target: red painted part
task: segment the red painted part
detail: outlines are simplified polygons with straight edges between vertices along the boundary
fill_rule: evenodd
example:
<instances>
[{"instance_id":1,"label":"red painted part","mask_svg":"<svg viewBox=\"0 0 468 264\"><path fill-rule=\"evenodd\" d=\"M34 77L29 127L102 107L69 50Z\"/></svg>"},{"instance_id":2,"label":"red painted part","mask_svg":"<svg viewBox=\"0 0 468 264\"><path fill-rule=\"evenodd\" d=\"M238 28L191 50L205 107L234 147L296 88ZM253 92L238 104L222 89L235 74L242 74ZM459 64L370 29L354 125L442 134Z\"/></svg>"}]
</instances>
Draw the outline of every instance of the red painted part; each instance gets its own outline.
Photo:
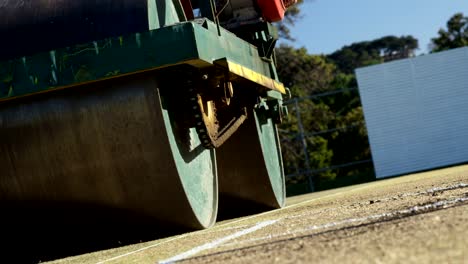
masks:
<instances>
[{"instance_id":1,"label":"red painted part","mask_svg":"<svg viewBox=\"0 0 468 264\"><path fill-rule=\"evenodd\" d=\"M187 20L192 20L194 19L194 15L193 10L191 3L191 0L181 0L181 3L183 7L185 15L186 15Z\"/></svg>"},{"instance_id":2,"label":"red painted part","mask_svg":"<svg viewBox=\"0 0 468 264\"><path fill-rule=\"evenodd\" d=\"M297 0L257 0L258 5L262 11L263 18L267 21L270 22L274 22L281 21L284 17L287 8L297 2Z\"/></svg>"}]
</instances>

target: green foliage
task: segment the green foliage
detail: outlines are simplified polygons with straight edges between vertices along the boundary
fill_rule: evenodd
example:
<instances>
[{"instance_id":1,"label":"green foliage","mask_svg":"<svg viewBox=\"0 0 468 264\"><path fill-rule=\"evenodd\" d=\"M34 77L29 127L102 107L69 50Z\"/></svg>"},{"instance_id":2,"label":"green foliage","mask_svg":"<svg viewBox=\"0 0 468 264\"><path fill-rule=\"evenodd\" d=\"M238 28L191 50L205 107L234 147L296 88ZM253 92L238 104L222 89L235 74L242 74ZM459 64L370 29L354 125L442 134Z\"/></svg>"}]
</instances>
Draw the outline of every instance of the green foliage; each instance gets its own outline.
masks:
<instances>
[{"instance_id":1,"label":"green foliage","mask_svg":"<svg viewBox=\"0 0 468 264\"><path fill-rule=\"evenodd\" d=\"M298 109L294 103L289 106L290 110L289 119L280 126L284 161L286 173L297 175L288 179L288 194L295 194L301 193L308 188L307 175L304 171L307 167L305 156L308 156L310 169L314 170L326 168L336 165L371 159L371 154L358 90L349 90L329 96L318 97L313 95L345 88L354 88L358 86L354 72L356 68L404 58L413 57L419 41L412 36L385 36L379 39L354 43L344 47L326 56L309 54L305 48L298 49L284 45L280 46L276 51L276 58L279 77L291 90L294 97L309 98L298 102ZM373 167L369 162L353 166L343 167L332 170L319 170L314 176L314 183L316 190L320 190L375 180ZM464 46L468 46L468 18L461 13L456 13L447 23L447 29L440 29L437 37L432 39L432 52L440 51ZM290 38L287 27L294 24L300 13L298 8L290 11L284 24L285 28L282 33ZM301 137L300 122L306 137Z\"/></svg>"},{"instance_id":2,"label":"green foliage","mask_svg":"<svg viewBox=\"0 0 468 264\"><path fill-rule=\"evenodd\" d=\"M286 45L282 45L276 49L277 69L280 78L285 85L291 89L292 93L296 96L304 96L323 91L329 88L331 82L333 81L335 68L333 64L327 62L324 56L310 55L305 48L296 49Z\"/></svg>"},{"instance_id":3,"label":"green foliage","mask_svg":"<svg viewBox=\"0 0 468 264\"><path fill-rule=\"evenodd\" d=\"M464 16L463 13L457 13L450 18L447 23L447 29L440 29L438 32L438 37L432 39L432 45L431 52L437 52L451 49L466 46L468 46L468 17Z\"/></svg>"},{"instance_id":4,"label":"green foliage","mask_svg":"<svg viewBox=\"0 0 468 264\"><path fill-rule=\"evenodd\" d=\"M298 104L299 108L291 107L289 120L281 125L280 129L286 133L281 133L281 138L283 143L283 153L285 166L288 173L295 173L302 171L307 168L305 153L310 158L310 168L320 168L332 166L333 150L329 148L327 138L320 136L308 136L303 140L299 138L300 132L298 117L300 118L305 132L311 133L329 129L335 121L335 114L326 103L318 101L306 100ZM326 91L333 88L333 84L335 81L336 67L332 64L326 61L325 56L310 55L305 48L297 49L283 45L276 50L278 69L278 73L282 81L291 88L293 94L297 97L304 97L308 95ZM328 179L332 179L336 177L335 173L331 171L325 171L318 174L316 178ZM349 77L344 75L340 75L339 82L348 82ZM305 174L301 174L296 180L302 181L306 181ZM305 151L304 147L305 143L307 147Z\"/></svg>"},{"instance_id":5,"label":"green foliage","mask_svg":"<svg viewBox=\"0 0 468 264\"><path fill-rule=\"evenodd\" d=\"M289 104L290 115L287 121L280 125L283 157L286 173L297 175L287 180L288 186L302 186L307 185L307 167L312 170L318 170L314 175L314 183L316 188L320 189L347 182L343 177L348 177L354 181L359 181L359 177L373 178L373 171L368 164L358 167L330 170L320 170L336 165L370 158L370 153L359 96L356 90L349 90L331 96L313 97L303 99L297 104ZM296 49L290 46L282 45L276 50L277 68L280 79L290 88L294 97L305 98L309 96L339 89L356 87L356 79L354 74L344 73L331 61L322 55L310 55L305 48ZM302 128L305 133L305 137L301 138L301 128L298 124L302 124ZM310 163L306 163L306 154Z\"/></svg>"},{"instance_id":6,"label":"green foliage","mask_svg":"<svg viewBox=\"0 0 468 264\"><path fill-rule=\"evenodd\" d=\"M328 140L320 136L306 136L303 142L300 136L300 130L298 125L297 112L299 110L299 116L306 132L321 131L328 128L330 123L333 122L334 116L327 105L323 103L315 103L311 101L304 101L299 104L299 108L292 107L289 120L281 125L280 129L286 133L281 133L281 139L284 144L282 147L285 166L287 169L288 173L295 173L306 169L305 151L303 143L307 145L307 154L310 160L310 168L321 168L331 166L333 155L333 151L328 146ZM318 174L318 177L325 178L334 178L336 175L332 172L327 171ZM305 174L301 174L299 178L305 181Z\"/></svg>"},{"instance_id":7,"label":"green foliage","mask_svg":"<svg viewBox=\"0 0 468 264\"><path fill-rule=\"evenodd\" d=\"M335 135L332 141L330 141L330 148L340 150L335 152L334 159L335 164L342 164L356 161L369 159L371 156L370 149L368 145L367 131L364 122L364 117L360 103L356 103L353 107L349 107L347 113L337 118L336 127L345 128ZM346 147L345 151L342 147Z\"/></svg>"},{"instance_id":8,"label":"green foliage","mask_svg":"<svg viewBox=\"0 0 468 264\"><path fill-rule=\"evenodd\" d=\"M354 74L347 74L339 72L338 71L335 75L331 85L333 86L331 87L335 87L338 89L342 88L357 87L357 82L356 78Z\"/></svg>"},{"instance_id":9,"label":"green foliage","mask_svg":"<svg viewBox=\"0 0 468 264\"><path fill-rule=\"evenodd\" d=\"M328 56L331 61L337 65L341 72L348 74L352 74L357 67L366 66L383 62L383 60L380 56L377 50L367 50L368 42L360 42L362 43L353 44L350 46L346 46Z\"/></svg>"},{"instance_id":10,"label":"green foliage","mask_svg":"<svg viewBox=\"0 0 468 264\"><path fill-rule=\"evenodd\" d=\"M307 139L308 143L309 153L309 157L311 161L311 168L326 168L331 166L333 155L333 150L329 148L327 139L323 137L319 136L311 137ZM324 179L331 180L335 179L336 175L335 171L328 170L319 173L315 176L316 180L320 181Z\"/></svg>"},{"instance_id":11,"label":"green foliage","mask_svg":"<svg viewBox=\"0 0 468 264\"><path fill-rule=\"evenodd\" d=\"M330 170L325 169L337 165L372 159L358 89L345 89L357 87L357 82L354 72L356 68L404 58L413 57L418 47L418 40L411 36L386 36L374 40L358 42L344 47L326 56L309 54L305 48L295 48L283 45L276 49L276 58L278 75L284 84L291 89L293 97L301 98L300 102L289 104L290 118L280 126L283 155L286 173L297 176L288 180L288 192L296 194L302 192L308 186L306 170L308 166L314 172L314 183L316 190L324 189L370 181L375 179L374 171L371 163L364 163L347 167L341 167ZM295 21L300 18L300 5L289 10L283 23L279 24L280 35L291 40L288 27L293 26ZM460 30L459 21L465 21L462 27L466 30L466 19L457 18L456 22L451 22L450 32ZM322 95L335 90L343 91L329 96ZM305 162L307 155L309 162Z\"/></svg>"},{"instance_id":12,"label":"green foliage","mask_svg":"<svg viewBox=\"0 0 468 264\"><path fill-rule=\"evenodd\" d=\"M363 67L388 61L410 57L414 56L414 52L418 47L418 40L411 36L404 36L400 37L391 36L387 36L371 41L365 41L351 44L340 49L329 55L327 58L337 65L338 69L342 72L348 74L353 74L354 70L359 67Z\"/></svg>"}]
</instances>

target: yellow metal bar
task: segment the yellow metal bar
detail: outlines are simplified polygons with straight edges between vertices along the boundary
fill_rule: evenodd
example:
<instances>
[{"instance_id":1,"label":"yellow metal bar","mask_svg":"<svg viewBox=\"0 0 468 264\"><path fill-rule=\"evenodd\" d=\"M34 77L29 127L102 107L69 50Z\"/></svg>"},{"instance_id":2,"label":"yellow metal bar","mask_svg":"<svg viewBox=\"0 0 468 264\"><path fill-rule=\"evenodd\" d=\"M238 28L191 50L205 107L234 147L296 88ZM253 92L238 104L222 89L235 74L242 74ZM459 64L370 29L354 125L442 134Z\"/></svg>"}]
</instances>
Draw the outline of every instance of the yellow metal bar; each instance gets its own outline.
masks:
<instances>
[{"instance_id":1,"label":"yellow metal bar","mask_svg":"<svg viewBox=\"0 0 468 264\"><path fill-rule=\"evenodd\" d=\"M225 68L231 73L237 76L248 80L258 84L268 89L277 91L283 94L286 94L286 90L283 84L262 74L261 74L239 64L233 62L226 59L214 60L214 64Z\"/></svg>"}]
</instances>

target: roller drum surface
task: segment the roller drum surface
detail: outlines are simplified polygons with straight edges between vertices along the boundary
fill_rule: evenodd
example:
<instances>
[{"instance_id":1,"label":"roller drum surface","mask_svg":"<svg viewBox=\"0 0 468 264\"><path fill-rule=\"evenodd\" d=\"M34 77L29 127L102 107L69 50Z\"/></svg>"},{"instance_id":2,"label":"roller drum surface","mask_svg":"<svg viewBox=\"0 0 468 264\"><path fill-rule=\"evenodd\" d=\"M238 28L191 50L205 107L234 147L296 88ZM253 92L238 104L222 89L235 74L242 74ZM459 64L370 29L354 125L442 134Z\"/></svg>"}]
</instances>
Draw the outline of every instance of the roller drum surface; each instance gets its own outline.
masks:
<instances>
[{"instance_id":1,"label":"roller drum surface","mask_svg":"<svg viewBox=\"0 0 468 264\"><path fill-rule=\"evenodd\" d=\"M214 224L217 211L217 187L216 162L213 150L205 150L200 144L194 128L185 128L172 114L177 107L177 100L169 100L171 96L160 96L157 81L153 78L139 76L101 82L96 84L0 104L0 199L1 203L16 202L36 204L80 204L135 212L153 219L191 228L203 228Z\"/></svg>"},{"instance_id":2,"label":"roller drum surface","mask_svg":"<svg viewBox=\"0 0 468 264\"><path fill-rule=\"evenodd\" d=\"M150 1L144 0L25 0L21 1L13 0L0 0L0 33L2 37L0 53L0 58L10 58L27 55L60 47L84 43L110 37L125 35L131 33L149 30L148 15L148 5Z\"/></svg>"},{"instance_id":3,"label":"roller drum surface","mask_svg":"<svg viewBox=\"0 0 468 264\"><path fill-rule=\"evenodd\" d=\"M271 118L267 118L256 109L233 136L217 150L217 158L219 177L219 186L220 196L226 198L225 201L229 201L228 205L223 204L222 199L219 206L224 210L235 210L242 211L244 206L249 207L257 205L266 209L277 208L284 206L285 200L285 187L284 176L280 146L277 129Z\"/></svg>"}]
</instances>

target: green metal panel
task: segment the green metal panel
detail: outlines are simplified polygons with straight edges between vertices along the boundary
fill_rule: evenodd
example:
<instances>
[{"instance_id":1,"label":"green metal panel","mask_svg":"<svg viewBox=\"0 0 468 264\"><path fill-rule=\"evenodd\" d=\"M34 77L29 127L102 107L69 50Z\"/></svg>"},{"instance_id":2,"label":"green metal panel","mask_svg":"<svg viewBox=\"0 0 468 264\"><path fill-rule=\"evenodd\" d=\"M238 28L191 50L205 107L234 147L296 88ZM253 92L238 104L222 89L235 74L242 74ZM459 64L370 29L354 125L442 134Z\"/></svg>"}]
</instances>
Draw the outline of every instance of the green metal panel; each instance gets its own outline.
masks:
<instances>
[{"instance_id":1,"label":"green metal panel","mask_svg":"<svg viewBox=\"0 0 468 264\"><path fill-rule=\"evenodd\" d=\"M38 54L28 57L8 61L0 62L0 99L4 99L61 88L123 75L175 64L198 58L194 36L193 23L181 23L173 26L117 38L112 38L76 46ZM170 49L174 52L166 52Z\"/></svg>"},{"instance_id":2,"label":"green metal panel","mask_svg":"<svg viewBox=\"0 0 468 264\"><path fill-rule=\"evenodd\" d=\"M194 22L185 22L146 32L108 39L61 49L7 61L0 62L0 100L5 100L13 98L77 85L139 72L186 63L199 67L207 67L212 66L214 61L222 58L226 58L270 78L270 64L259 57L257 48L225 30L221 30L221 36L218 35L215 24L209 21L205 21L204 26Z\"/></svg>"},{"instance_id":3,"label":"green metal panel","mask_svg":"<svg viewBox=\"0 0 468 264\"><path fill-rule=\"evenodd\" d=\"M270 72L269 63L260 58L257 47L256 47L237 37L233 33L221 28L221 37L217 33L215 24L210 21L207 22L208 31L201 27L195 27L195 34L198 51L201 59L211 62L221 58L225 58L266 76L271 77Z\"/></svg>"}]
</instances>

